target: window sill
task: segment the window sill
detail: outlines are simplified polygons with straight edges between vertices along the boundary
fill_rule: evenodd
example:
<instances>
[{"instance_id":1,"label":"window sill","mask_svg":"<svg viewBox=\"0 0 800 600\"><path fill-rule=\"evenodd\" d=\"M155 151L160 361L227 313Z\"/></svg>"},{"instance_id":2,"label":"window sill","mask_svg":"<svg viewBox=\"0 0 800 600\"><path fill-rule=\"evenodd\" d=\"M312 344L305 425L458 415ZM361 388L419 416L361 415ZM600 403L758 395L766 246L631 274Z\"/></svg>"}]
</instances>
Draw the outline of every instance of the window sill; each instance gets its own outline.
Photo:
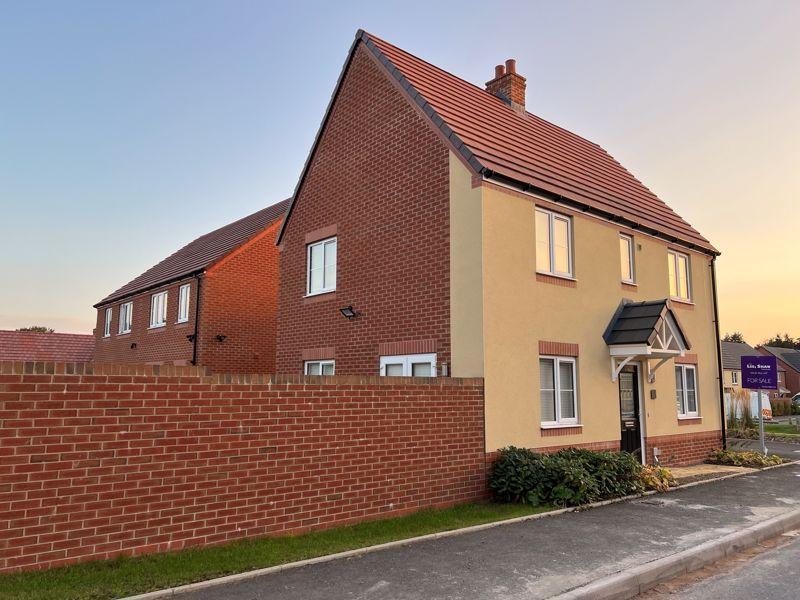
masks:
<instances>
[{"instance_id":1,"label":"window sill","mask_svg":"<svg viewBox=\"0 0 800 600\"><path fill-rule=\"evenodd\" d=\"M578 435L583 433L583 424L557 424L553 425L545 424L540 424L540 433L542 437L566 436L571 435Z\"/></svg>"},{"instance_id":2,"label":"window sill","mask_svg":"<svg viewBox=\"0 0 800 600\"><path fill-rule=\"evenodd\" d=\"M696 305L690 300L682 299L680 298L670 297L670 301L677 307L682 308L691 309Z\"/></svg>"},{"instance_id":3,"label":"window sill","mask_svg":"<svg viewBox=\"0 0 800 600\"><path fill-rule=\"evenodd\" d=\"M680 416L677 418L678 424L680 426L684 425L701 424L703 420L701 416Z\"/></svg>"},{"instance_id":4,"label":"window sill","mask_svg":"<svg viewBox=\"0 0 800 600\"><path fill-rule=\"evenodd\" d=\"M164 328L166 326L166 322L162 324L156 325L152 325L147 328L150 330L155 330Z\"/></svg>"},{"instance_id":5,"label":"window sill","mask_svg":"<svg viewBox=\"0 0 800 600\"><path fill-rule=\"evenodd\" d=\"M541 429L553 429L576 428L581 428L584 426L579 423L543 423L539 425Z\"/></svg>"},{"instance_id":6,"label":"window sill","mask_svg":"<svg viewBox=\"0 0 800 600\"><path fill-rule=\"evenodd\" d=\"M577 279L568 276L560 275L555 275L538 271L536 271L536 280L540 282L553 284L565 287L570 287L572 288L577 287Z\"/></svg>"},{"instance_id":7,"label":"window sill","mask_svg":"<svg viewBox=\"0 0 800 600\"><path fill-rule=\"evenodd\" d=\"M331 300L333 300L336 298L336 294L335 290L329 292L317 293L309 295L305 295L303 298L303 304L309 304Z\"/></svg>"},{"instance_id":8,"label":"window sill","mask_svg":"<svg viewBox=\"0 0 800 600\"><path fill-rule=\"evenodd\" d=\"M176 325L180 324L184 324L189 322L189 319L185 319L183 320L179 320L175 322Z\"/></svg>"},{"instance_id":9,"label":"window sill","mask_svg":"<svg viewBox=\"0 0 800 600\"><path fill-rule=\"evenodd\" d=\"M132 330L128 330L126 331L120 332L117 337L123 337L128 336L131 334Z\"/></svg>"},{"instance_id":10,"label":"window sill","mask_svg":"<svg viewBox=\"0 0 800 600\"><path fill-rule=\"evenodd\" d=\"M631 289L636 290L638 289L638 285L636 282L628 281L620 281L621 285L623 289Z\"/></svg>"}]
</instances>

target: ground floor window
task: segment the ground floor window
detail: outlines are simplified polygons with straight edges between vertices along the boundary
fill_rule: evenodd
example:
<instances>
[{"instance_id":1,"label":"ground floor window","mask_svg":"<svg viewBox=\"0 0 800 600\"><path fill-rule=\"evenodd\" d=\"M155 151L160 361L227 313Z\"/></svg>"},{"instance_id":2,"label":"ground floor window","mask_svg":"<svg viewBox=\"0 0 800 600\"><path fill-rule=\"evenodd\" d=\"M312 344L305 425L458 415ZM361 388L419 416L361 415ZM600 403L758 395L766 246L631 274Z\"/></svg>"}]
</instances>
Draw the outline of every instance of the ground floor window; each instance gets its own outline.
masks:
<instances>
[{"instance_id":1,"label":"ground floor window","mask_svg":"<svg viewBox=\"0 0 800 600\"><path fill-rule=\"evenodd\" d=\"M552 357L541 357L539 361L540 385L541 420L542 426L577 424L576 362L574 358Z\"/></svg>"},{"instance_id":2,"label":"ground floor window","mask_svg":"<svg viewBox=\"0 0 800 600\"><path fill-rule=\"evenodd\" d=\"M678 417L694 417L698 416L696 369L694 365L675 365L676 394L676 401Z\"/></svg>"},{"instance_id":3,"label":"ground floor window","mask_svg":"<svg viewBox=\"0 0 800 600\"><path fill-rule=\"evenodd\" d=\"M402 355L394 356L384 356L380 358L380 376L403 376L426 377L436 377L436 353L431 354Z\"/></svg>"},{"instance_id":4,"label":"ground floor window","mask_svg":"<svg viewBox=\"0 0 800 600\"><path fill-rule=\"evenodd\" d=\"M306 375L335 375L335 360L317 360L313 361L305 361L304 371Z\"/></svg>"}]
</instances>

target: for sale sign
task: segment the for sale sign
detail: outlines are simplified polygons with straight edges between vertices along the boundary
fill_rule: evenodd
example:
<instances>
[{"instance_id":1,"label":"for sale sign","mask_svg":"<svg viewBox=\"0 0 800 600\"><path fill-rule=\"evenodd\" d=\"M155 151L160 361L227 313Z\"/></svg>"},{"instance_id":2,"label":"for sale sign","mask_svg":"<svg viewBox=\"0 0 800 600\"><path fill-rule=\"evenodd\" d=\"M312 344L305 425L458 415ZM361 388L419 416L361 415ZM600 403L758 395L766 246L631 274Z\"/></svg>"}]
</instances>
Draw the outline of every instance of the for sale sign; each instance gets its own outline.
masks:
<instances>
[{"instance_id":1,"label":"for sale sign","mask_svg":"<svg viewBox=\"0 0 800 600\"><path fill-rule=\"evenodd\" d=\"M778 389L777 357L769 356L759 355L761 356L741 356L742 387L749 389Z\"/></svg>"}]
</instances>

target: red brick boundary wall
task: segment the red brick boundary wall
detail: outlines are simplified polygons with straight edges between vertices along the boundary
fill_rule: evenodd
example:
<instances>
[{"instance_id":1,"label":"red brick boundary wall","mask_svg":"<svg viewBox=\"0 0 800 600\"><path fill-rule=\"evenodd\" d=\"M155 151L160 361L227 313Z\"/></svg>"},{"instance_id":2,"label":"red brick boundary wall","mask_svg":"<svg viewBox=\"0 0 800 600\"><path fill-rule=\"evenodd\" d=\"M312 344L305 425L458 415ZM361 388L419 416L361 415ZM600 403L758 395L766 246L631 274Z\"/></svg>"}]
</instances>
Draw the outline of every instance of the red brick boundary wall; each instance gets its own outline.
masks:
<instances>
[{"instance_id":1,"label":"red brick boundary wall","mask_svg":"<svg viewBox=\"0 0 800 600\"><path fill-rule=\"evenodd\" d=\"M654 463L653 448L657 446L660 450L659 462L663 465L672 466L679 466L699 463L706 459L712 451L722 447L721 431L712 431L649 437L645 438L646 456L648 463Z\"/></svg>"},{"instance_id":2,"label":"red brick boundary wall","mask_svg":"<svg viewBox=\"0 0 800 600\"><path fill-rule=\"evenodd\" d=\"M246 537L298 532L410 512L427 507L451 505L486 497L483 386L482 379L274 376L209 374L199 367L30 363L0 363L0 572L51 567L81 561L215 544Z\"/></svg>"}]
</instances>

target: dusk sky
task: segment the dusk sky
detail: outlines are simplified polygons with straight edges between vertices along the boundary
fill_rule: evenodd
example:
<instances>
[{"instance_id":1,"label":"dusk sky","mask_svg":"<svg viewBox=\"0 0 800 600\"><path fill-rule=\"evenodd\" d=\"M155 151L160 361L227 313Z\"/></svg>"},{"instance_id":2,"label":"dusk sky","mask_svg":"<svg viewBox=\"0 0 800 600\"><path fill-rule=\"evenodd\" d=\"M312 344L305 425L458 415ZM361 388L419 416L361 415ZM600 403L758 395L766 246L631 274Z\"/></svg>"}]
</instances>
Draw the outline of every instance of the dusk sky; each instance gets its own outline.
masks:
<instances>
[{"instance_id":1,"label":"dusk sky","mask_svg":"<svg viewBox=\"0 0 800 600\"><path fill-rule=\"evenodd\" d=\"M96 318L92 304L195 237L291 195L356 30L361 27L480 86L493 76L493 66L512 56L528 82L527 109L600 144L722 251L718 266L722 331L740 330L753 345L778 332L800 333L800 2L463 2L192 2L0 2L0 179L2 282L0 286L0 329L39 324L70 332L91 332Z\"/></svg>"}]
</instances>

